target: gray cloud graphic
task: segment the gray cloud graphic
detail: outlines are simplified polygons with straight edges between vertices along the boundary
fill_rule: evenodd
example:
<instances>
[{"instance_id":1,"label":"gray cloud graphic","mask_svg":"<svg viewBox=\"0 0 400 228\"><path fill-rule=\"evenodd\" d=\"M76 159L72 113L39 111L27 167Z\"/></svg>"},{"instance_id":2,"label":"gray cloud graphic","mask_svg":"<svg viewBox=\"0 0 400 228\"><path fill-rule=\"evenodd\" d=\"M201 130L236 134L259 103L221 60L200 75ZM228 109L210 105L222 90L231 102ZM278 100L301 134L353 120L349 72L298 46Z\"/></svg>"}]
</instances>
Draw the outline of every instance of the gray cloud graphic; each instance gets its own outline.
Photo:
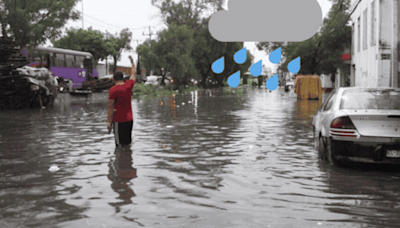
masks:
<instances>
[{"instance_id":1,"label":"gray cloud graphic","mask_svg":"<svg viewBox=\"0 0 400 228\"><path fill-rule=\"evenodd\" d=\"M322 22L322 10L319 4L316 0L229 0L228 5L228 10L219 11L211 16L209 23L209 30L214 39L223 42L241 42L245 41L264 42L298 42L306 40L312 37L318 30Z\"/></svg>"}]
</instances>

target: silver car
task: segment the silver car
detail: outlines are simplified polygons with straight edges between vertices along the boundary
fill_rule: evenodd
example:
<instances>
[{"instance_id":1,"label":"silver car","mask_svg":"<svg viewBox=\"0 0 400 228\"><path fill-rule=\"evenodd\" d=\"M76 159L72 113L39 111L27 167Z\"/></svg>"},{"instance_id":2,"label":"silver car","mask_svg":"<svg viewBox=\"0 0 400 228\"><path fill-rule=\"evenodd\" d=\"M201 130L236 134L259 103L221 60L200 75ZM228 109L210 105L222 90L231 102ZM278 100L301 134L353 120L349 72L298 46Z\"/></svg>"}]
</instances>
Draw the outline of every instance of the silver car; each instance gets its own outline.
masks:
<instances>
[{"instance_id":1,"label":"silver car","mask_svg":"<svg viewBox=\"0 0 400 228\"><path fill-rule=\"evenodd\" d=\"M336 165L347 161L371 163L385 163L400 164L400 88L369 88L348 87L333 90L329 96L323 103L316 114L313 119L313 126L315 146L318 150L320 159L327 160L332 164Z\"/></svg>"}]
</instances>

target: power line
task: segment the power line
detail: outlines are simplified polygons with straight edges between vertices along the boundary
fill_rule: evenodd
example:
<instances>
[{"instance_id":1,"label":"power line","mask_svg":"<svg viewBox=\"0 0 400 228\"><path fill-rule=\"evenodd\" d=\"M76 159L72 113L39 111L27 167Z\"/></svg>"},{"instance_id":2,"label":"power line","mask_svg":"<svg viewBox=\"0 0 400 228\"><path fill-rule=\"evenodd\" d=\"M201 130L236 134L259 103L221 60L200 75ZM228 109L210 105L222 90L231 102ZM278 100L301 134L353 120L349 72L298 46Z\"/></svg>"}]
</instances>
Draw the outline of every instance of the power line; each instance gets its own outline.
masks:
<instances>
[{"instance_id":1,"label":"power line","mask_svg":"<svg viewBox=\"0 0 400 228\"><path fill-rule=\"evenodd\" d=\"M100 20L90 15L86 14L85 15L87 16L91 18L92 18L92 19L107 25L110 26L114 27L115 29L115 27L123 29L123 28L127 28L126 27L122 27L113 25ZM148 27L146 26L138 28L131 28L127 27L131 30L142 30ZM152 26L150 27L154 27L156 26Z\"/></svg>"}]
</instances>

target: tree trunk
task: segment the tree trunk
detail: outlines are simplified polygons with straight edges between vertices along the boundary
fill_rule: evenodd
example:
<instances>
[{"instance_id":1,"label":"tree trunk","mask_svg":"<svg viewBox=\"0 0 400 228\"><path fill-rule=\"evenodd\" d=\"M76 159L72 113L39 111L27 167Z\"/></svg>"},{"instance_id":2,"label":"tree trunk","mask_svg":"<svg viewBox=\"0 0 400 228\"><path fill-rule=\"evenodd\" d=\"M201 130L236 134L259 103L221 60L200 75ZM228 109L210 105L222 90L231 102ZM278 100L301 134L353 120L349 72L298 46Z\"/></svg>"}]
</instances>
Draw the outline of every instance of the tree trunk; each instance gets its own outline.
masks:
<instances>
[{"instance_id":1,"label":"tree trunk","mask_svg":"<svg viewBox=\"0 0 400 228\"><path fill-rule=\"evenodd\" d=\"M116 71L117 65L117 56L113 56L114 62L113 69L113 73L117 72Z\"/></svg>"},{"instance_id":2,"label":"tree trunk","mask_svg":"<svg viewBox=\"0 0 400 228\"><path fill-rule=\"evenodd\" d=\"M165 86L165 81L164 83L165 78L165 74L162 69L162 68L158 66L159 69L161 73L162 78L161 81L160 85L163 86Z\"/></svg>"}]
</instances>

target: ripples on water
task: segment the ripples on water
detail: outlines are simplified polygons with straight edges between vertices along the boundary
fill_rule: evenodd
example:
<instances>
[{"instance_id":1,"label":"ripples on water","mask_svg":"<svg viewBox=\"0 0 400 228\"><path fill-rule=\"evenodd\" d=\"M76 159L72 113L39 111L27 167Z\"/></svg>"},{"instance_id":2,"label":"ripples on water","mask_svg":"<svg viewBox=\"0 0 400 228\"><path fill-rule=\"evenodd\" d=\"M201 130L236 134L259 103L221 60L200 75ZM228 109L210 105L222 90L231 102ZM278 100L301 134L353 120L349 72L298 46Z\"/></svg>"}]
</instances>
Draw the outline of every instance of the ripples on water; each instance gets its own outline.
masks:
<instances>
[{"instance_id":1,"label":"ripples on water","mask_svg":"<svg viewBox=\"0 0 400 228\"><path fill-rule=\"evenodd\" d=\"M399 173L358 168L338 168L319 162L313 143L311 120L320 105L320 101L298 101L294 95L279 89L270 93L263 90L245 90L242 95L238 89L229 91L213 90L167 98L133 101L134 119L133 143L129 148L115 149L113 136L106 133L106 114L107 101L77 101L59 104L50 109L1 112L0 143L0 186L1 227L132 227L365 227L395 227L400 224L399 213ZM61 167L59 171L51 173L48 169L52 164Z\"/></svg>"}]
</instances>

